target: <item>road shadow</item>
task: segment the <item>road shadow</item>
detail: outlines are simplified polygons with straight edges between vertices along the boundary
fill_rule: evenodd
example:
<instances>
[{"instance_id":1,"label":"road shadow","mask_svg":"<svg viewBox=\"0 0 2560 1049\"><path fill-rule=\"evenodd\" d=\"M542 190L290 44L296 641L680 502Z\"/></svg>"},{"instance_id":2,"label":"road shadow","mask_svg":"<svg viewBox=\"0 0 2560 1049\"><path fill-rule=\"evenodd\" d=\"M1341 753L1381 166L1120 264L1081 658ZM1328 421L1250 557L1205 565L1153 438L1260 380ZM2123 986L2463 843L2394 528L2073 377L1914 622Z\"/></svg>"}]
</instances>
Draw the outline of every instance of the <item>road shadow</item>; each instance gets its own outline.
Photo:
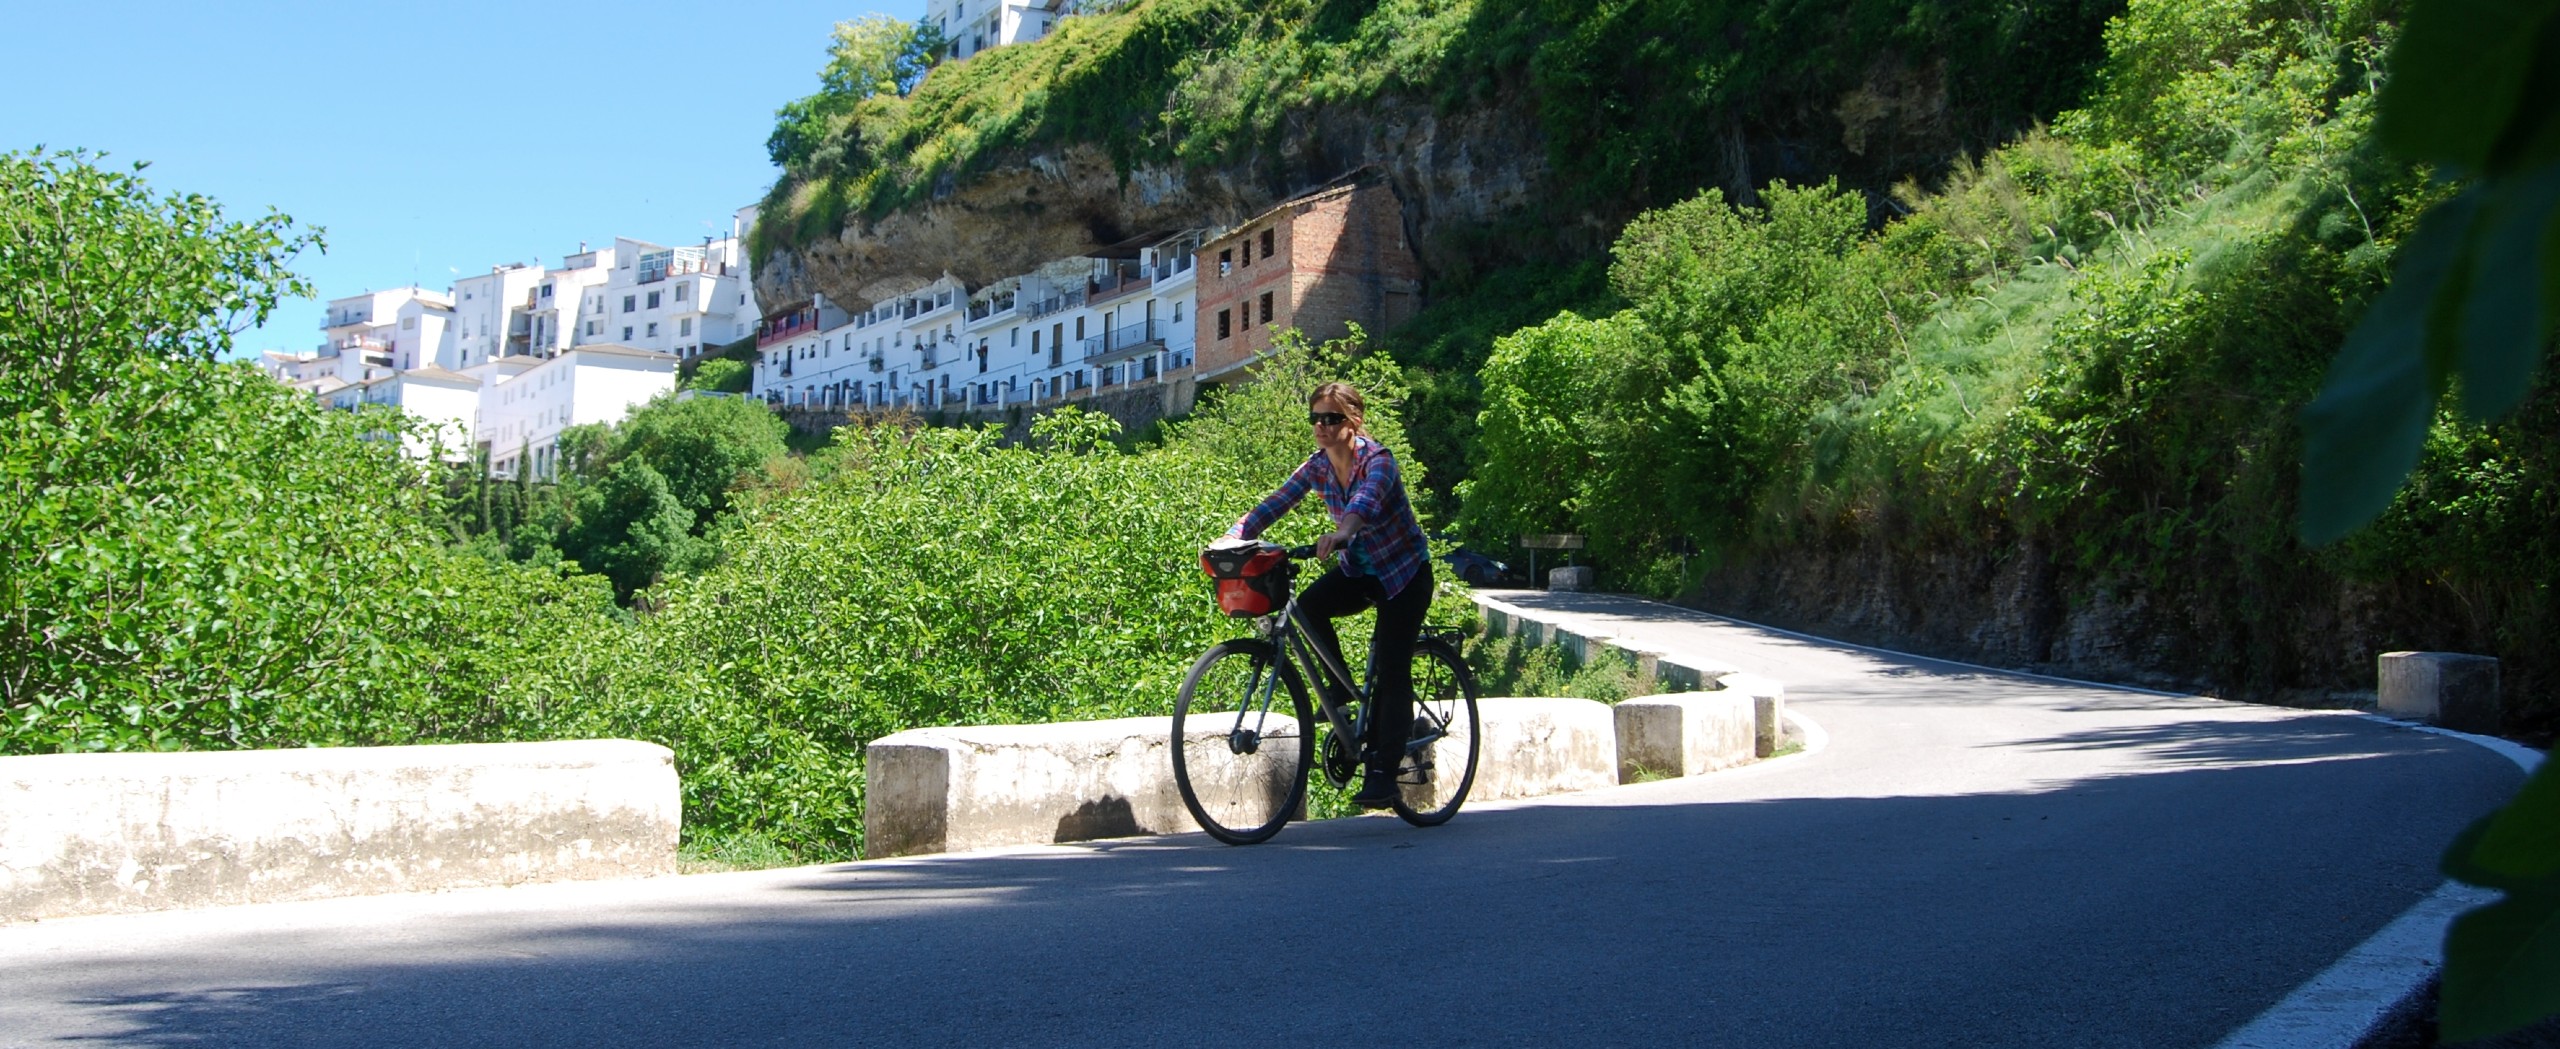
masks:
<instances>
[{"instance_id":1,"label":"road shadow","mask_svg":"<svg viewBox=\"0 0 2560 1049\"><path fill-rule=\"evenodd\" d=\"M60 1044L285 1046L657 1044L1062 1045L1334 1044L1351 1041L1468 1045L1672 1043L1765 1046L2206 1046L2265 1008L2436 886L2435 853L2464 821L2499 802L2520 777L2412 737L2312 762L2284 741L2202 724L2056 736L2020 746L2162 748L2171 761L2044 790L1931 797L1801 797L1712 804L1675 802L1676 783L1469 811L1439 829L1372 817L1293 825L1268 845L1231 849L1196 835L768 872L738 897L500 916L458 908L371 954L356 954L364 926L187 939L150 953L50 969L10 967L0 1027L73 1016L89 1031Z\"/></svg>"}]
</instances>

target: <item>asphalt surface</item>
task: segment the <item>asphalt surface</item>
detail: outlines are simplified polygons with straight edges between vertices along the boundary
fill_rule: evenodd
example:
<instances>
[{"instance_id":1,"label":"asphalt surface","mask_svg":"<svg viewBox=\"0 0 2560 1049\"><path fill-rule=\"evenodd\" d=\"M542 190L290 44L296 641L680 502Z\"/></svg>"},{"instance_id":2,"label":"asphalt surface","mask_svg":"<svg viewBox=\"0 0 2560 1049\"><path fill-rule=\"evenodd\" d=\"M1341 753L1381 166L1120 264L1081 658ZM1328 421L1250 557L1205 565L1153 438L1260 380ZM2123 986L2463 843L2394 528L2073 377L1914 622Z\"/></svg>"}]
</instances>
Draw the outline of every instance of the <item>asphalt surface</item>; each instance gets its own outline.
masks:
<instances>
[{"instance_id":1,"label":"asphalt surface","mask_svg":"<svg viewBox=\"0 0 2560 1049\"><path fill-rule=\"evenodd\" d=\"M1552 615L1775 676L1829 737L1823 751L1718 774L1478 807L1433 830L1379 816L1296 825L1266 845L1231 849L1196 835L771 871L341 900L0 926L0 1045L1324 1045L2205 1046L2247 1022L2433 890L2441 844L2522 781L2513 763L2467 743L2363 718L2065 684L1817 644L1616 598L1518 593Z\"/></svg>"}]
</instances>

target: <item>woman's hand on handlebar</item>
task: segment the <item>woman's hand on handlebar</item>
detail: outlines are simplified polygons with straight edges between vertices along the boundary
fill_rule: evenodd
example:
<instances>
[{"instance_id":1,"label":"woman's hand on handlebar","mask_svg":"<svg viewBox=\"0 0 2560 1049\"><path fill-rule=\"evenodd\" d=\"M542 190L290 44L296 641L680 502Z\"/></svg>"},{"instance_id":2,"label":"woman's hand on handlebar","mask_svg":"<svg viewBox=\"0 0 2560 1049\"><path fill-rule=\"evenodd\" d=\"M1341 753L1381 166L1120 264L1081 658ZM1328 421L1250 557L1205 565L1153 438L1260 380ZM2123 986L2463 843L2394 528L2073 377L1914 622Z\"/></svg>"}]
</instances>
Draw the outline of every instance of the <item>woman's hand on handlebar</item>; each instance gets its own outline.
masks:
<instances>
[{"instance_id":1,"label":"woman's hand on handlebar","mask_svg":"<svg viewBox=\"0 0 2560 1049\"><path fill-rule=\"evenodd\" d=\"M1351 533L1345 529L1339 529L1319 537L1314 547L1314 553L1319 558L1329 558L1337 551L1343 548L1351 538Z\"/></svg>"}]
</instances>

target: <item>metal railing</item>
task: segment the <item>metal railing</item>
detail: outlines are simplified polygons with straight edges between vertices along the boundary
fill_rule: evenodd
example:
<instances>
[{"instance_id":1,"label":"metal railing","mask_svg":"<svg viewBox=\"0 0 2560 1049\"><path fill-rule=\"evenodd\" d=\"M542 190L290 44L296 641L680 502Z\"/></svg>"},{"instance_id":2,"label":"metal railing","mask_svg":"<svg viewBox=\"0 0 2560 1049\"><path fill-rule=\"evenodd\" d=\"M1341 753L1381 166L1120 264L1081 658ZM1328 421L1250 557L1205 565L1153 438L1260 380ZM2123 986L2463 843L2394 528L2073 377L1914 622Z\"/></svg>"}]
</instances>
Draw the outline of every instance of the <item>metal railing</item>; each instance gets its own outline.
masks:
<instances>
[{"instance_id":1,"label":"metal railing","mask_svg":"<svg viewBox=\"0 0 2560 1049\"><path fill-rule=\"evenodd\" d=\"M1089 362L1124 354L1132 354L1160 346L1165 342L1167 322L1152 320L1109 330L1084 340L1082 357Z\"/></svg>"},{"instance_id":2,"label":"metal railing","mask_svg":"<svg viewBox=\"0 0 2560 1049\"><path fill-rule=\"evenodd\" d=\"M1079 308L1086 304L1087 296L1085 290L1080 289L1071 291L1022 307L1022 314L1027 319L1035 319L1071 309Z\"/></svg>"}]
</instances>

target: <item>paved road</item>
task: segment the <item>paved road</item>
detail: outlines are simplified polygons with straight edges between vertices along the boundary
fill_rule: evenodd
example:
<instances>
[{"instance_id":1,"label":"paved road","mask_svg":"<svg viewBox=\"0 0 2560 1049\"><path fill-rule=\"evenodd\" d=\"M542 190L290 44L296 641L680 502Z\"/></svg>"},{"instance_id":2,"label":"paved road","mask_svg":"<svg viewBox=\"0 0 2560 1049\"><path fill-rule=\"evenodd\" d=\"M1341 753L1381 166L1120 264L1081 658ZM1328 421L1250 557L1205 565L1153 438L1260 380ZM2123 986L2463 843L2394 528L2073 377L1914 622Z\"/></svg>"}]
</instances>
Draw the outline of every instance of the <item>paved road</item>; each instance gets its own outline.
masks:
<instances>
[{"instance_id":1,"label":"paved road","mask_svg":"<svg viewBox=\"0 0 2560 1049\"><path fill-rule=\"evenodd\" d=\"M1521 594L1563 616L1777 676L1830 737L1824 752L1700 778L1471 808L1448 826L1421 831L1378 816L1291 827L1268 845L1237 850L1194 836L763 872L335 901L0 927L0 1045L687 1045L1704 1044L1750 1046L2210 1046L2432 891L2440 844L2521 781L2512 763L2471 745L2366 719L2068 685L1817 644L1617 599Z\"/></svg>"}]
</instances>

